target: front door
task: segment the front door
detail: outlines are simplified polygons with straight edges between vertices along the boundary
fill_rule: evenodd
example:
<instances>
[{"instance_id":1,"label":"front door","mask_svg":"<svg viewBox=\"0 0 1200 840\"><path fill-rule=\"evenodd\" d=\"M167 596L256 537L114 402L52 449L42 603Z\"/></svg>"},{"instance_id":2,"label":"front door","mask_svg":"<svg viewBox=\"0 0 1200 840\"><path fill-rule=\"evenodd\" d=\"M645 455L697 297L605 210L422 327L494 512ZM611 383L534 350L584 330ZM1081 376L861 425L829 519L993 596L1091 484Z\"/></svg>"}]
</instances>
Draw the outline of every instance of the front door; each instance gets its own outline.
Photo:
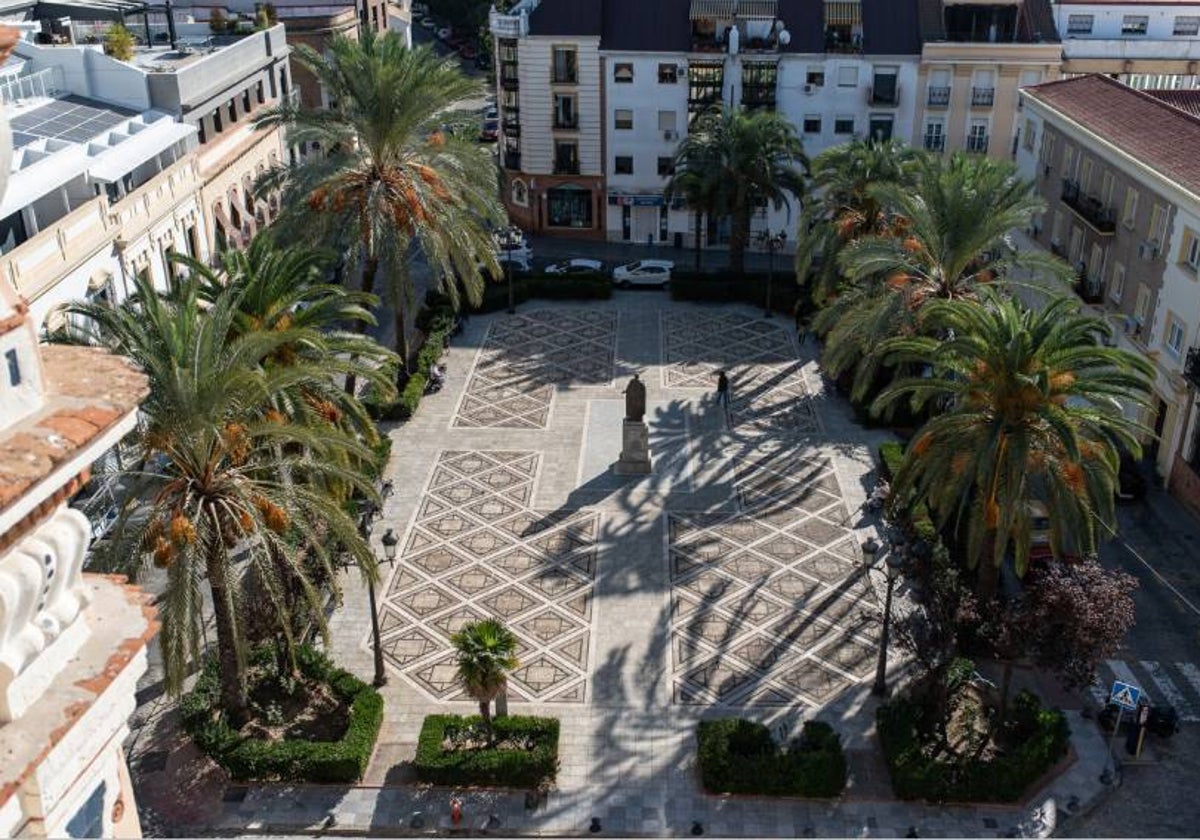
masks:
<instances>
[{"instance_id":1,"label":"front door","mask_svg":"<svg viewBox=\"0 0 1200 840\"><path fill-rule=\"evenodd\" d=\"M641 244L651 242L657 238L659 227L659 208L651 206L635 206L632 210L633 223L632 238L634 243Z\"/></svg>"},{"instance_id":2,"label":"front door","mask_svg":"<svg viewBox=\"0 0 1200 840\"><path fill-rule=\"evenodd\" d=\"M1168 411L1168 406L1165 401L1160 398L1157 405L1157 412L1155 418L1153 429L1153 435L1146 449L1146 454L1147 460L1151 463L1156 463L1158 456L1161 442L1161 438L1164 430Z\"/></svg>"}]
</instances>

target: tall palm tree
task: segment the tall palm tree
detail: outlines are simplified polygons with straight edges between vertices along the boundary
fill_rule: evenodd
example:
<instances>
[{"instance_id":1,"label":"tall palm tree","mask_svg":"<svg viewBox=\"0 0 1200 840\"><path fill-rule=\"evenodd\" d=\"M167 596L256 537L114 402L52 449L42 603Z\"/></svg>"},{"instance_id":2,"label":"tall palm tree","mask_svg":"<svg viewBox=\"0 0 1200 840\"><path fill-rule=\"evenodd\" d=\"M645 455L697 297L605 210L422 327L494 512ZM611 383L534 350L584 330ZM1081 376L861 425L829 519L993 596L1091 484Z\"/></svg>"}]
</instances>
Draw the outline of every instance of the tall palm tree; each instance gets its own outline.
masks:
<instances>
[{"instance_id":1,"label":"tall palm tree","mask_svg":"<svg viewBox=\"0 0 1200 840\"><path fill-rule=\"evenodd\" d=\"M279 617L279 632L290 648L292 624L284 589L298 583L311 618L324 630L322 603L306 572L315 563L333 580L333 550L345 551L366 576L376 575L375 560L352 519L325 489L332 484L348 485L369 496L374 492L360 471L345 465L364 463L371 453L352 436L333 426L293 420L277 411L297 387L329 377L321 365L305 362L277 366L266 362L285 348L319 342L315 331L298 327L238 332L242 291L233 285L207 303L200 298L198 280L188 279L169 297L159 297L149 280L137 279L135 298L122 307L77 303L71 310L85 323L78 337L132 358L148 376L151 391L141 407L143 422L135 437L137 465L120 473L128 498L114 529L106 564L131 572L149 560L167 572L167 587L159 607L166 688L176 694L202 648L204 611L201 587L207 581L213 603L223 709L236 726L246 718L248 705L240 581L241 569L252 569Z\"/></svg>"},{"instance_id":2,"label":"tall palm tree","mask_svg":"<svg viewBox=\"0 0 1200 840\"><path fill-rule=\"evenodd\" d=\"M812 189L819 197L807 203L801 215L797 234L796 275L799 282L809 282L814 300L820 303L836 292L841 278L837 259L844 246L863 237L892 234L895 217L891 210L880 202L871 187L877 184L889 183L908 188L912 185L911 173L918 155L911 147L896 139L885 141L857 139L849 143L833 147L821 153L812 161Z\"/></svg>"},{"instance_id":3,"label":"tall palm tree","mask_svg":"<svg viewBox=\"0 0 1200 840\"><path fill-rule=\"evenodd\" d=\"M468 694L477 700L485 728L491 733L491 703L506 687L508 674L520 666L515 654L517 643L516 637L499 619L490 618L467 624L450 638L458 656L458 676Z\"/></svg>"},{"instance_id":4,"label":"tall palm tree","mask_svg":"<svg viewBox=\"0 0 1200 840\"><path fill-rule=\"evenodd\" d=\"M294 48L293 57L318 80L336 106L331 109L308 109L287 103L266 110L254 121L257 126L287 125L289 144L318 142L321 152L265 175L258 186L263 189L284 188L283 231L299 239L323 241L343 248L349 266L362 266L361 289L373 293L380 271L386 279L384 295L394 312L397 347L406 371L411 360L407 335L407 315L416 302L411 259L415 250L422 254L435 284L458 306L460 278L470 300L477 303L482 293L481 267L496 277L500 273L489 228L503 219L495 168L475 144L440 130L446 111L453 103L482 93L482 84L465 76L453 58L441 58L428 47L408 49L397 33L364 33L358 41L336 36L324 56L303 45Z\"/></svg>"},{"instance_id":5,"label":"tall palm tree","mask_svg":"<svg viewBox=\"0 0 1200 840\"><path fill-rule=\"evenodd\" d=\"M713 188L711 206L715 211L731 217L730 269L738 277L744 275L745 252L750 240L750 221L756 204L765 202L777 209L789 207L793 198L799 199L804 193L808 163L801 140L790 122L774 111L720 107L699 115L675 154L674 165L678 172L702 172Z\"/></svg>"},{"instance_id":6,"label":"tall palm tree","mask_svg":"<svg viewBox=\"0 0 1200 840\"><path fill-rule=\"evenodd\" d=\"M979 591L989 595L995 588L1003 560L1011 546L1016 574L1023 576L1028 565L1032 511L1041 504L1050 520L1050 546L1055 555L1094 553L1098 523L1112 529L1120 448L1140 456L1139 438L1147 429L1125 416L1124 407L1149 405L1153 367L1144 357L1104 345L1111 332L1106 321L1081 313L1074 297L1057 297L1039 311L1026 310L1017 300L987 289L978 299L935 300L920 314L928 335L890 340L883 349L890 360L929 364L932 375L900 379L878 396L872 408L877 411L906 398L918 409L931 401L942 409L923 426L911 443L893 485L897 498L926 502L941 524L966 533L968 563L978 566Z\"/></svg>"},{"instance_id":7,"label":"tall palm tree","mask_svg":"<svg viewBox=\"0 0 1200 840\"><path fill-rule=\"evenodd\" d=\"M693 152L690 159L678 163L664 189L664 201L671 203L680 198L692 210L694 219L694 270L698 273L702 271L703 225L706 214L710 217L715 211L717 185L713 167L702 164L699 159L699 152Z\"/></svg>"},{"instance_id":8,"label":"tall palm tree","mask_svg":"<svg viewBox=\"0 0 1200 840\"><path fill-rule=\"evenodd\" d=\"M923 154L915 163L913 183L881 183L868 189L874 200L895 216L894 231L861 238L843 247L838 262L849 287L818 315L814 325L827 336L824 364L835 376L855 369L854 397L861 400L879 372L883 342L893 336L914 334L920 326L919 313L929 301L977 298L981 289L999 279L1011 283L1016 270L1068 281L1072 270L1055 256L1039 251L1016 252L1005 240L1011 230L1026 227L1034 214L1045 208L1032 183L1019 178L1011 163L958 152L948 158Z\"/></svg>"}]
</instances>

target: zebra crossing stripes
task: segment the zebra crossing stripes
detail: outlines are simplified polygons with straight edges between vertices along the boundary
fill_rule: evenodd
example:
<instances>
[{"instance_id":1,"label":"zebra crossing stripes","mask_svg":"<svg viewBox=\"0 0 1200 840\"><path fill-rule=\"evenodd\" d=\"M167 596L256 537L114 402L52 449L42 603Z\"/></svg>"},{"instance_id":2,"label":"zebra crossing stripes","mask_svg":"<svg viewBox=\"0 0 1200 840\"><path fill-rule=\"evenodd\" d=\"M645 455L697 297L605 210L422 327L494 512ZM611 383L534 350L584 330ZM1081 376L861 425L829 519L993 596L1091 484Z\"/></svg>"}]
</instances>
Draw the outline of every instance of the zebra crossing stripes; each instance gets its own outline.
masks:
<instances>
[{"instance_id":1,"label":"zebra crossing stripes","mask_svg":"<svg viewBox=\"0 0 1200 840\"><path fill-rule=\"evenodd\" d=\"M1182 719L1197 719L1192 705L1170 678L1163 667L1157 662L1142 661L1138 664L1147 672L1158 689L1164 702L1175 707Z\"/></svg>"},{"instance_id":2,"label":"zebra crossing stripes","mask_svg":"<svg viewBox=\"0 0 1200 840\"><path fill-rule=\"evenodd\" d=\"M1200 669L1192 663L1175 663L1176 667L1199 696L1200 694Z\"/></svg>"},{"instance_id":3,"label":"zebra crossing stripes","mask_svg":"<svg viewBox=\"0 0 1200 840\"><path fill-rule=\"evenodd\" d=\"M1182 722L1200 722L1200 667L1192 663L1172 662L1173 668L1159 661L1140 660L1130 663L1120 660L1106 660L1101 667L1095 681L1089 688L1090 695L1101 705L1107 704L1113 679L1139 686L1143 695L1148 701L1173 706Z\"/></svg>"}]
</instances>

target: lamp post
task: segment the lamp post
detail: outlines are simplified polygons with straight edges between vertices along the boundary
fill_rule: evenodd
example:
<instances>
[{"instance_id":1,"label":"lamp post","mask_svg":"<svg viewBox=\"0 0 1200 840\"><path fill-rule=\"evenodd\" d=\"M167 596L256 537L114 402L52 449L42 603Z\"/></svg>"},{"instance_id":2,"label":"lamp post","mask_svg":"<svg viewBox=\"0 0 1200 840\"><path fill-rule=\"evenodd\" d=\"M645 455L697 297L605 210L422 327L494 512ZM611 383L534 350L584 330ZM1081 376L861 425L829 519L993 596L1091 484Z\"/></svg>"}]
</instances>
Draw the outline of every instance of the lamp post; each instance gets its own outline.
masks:
<instances>
[{"instance_id":1,"label":"lamp post","mask_svg":"<svg viewBox=\"0 0 1200 840\"><path fill-rule=\"evenodd\" d=\"M764 318L772 318L771 305L771 296L773 281L773 260L776 249L782 247L786 239L786 231L781 230L778 234L773 234L768 230L759 233L760 242L766 245L768 253L768 272L764 310Z\"/></svg>"},{"instance_id":2,"label":"lamp post","mask_svg":"<svg viewBox=\"0 0 1200 840\"><path fill-rule=\"evenodd\" d=\"M506 268L508 291L508 303L507 314L515 314L512 255L513 245L513 237L510 229L505 235L505 245L507 258L506 263Z\"/></svg>"},{"instance_id":3,"label":"lamp post","mask_svg":"<svg viewBox=\"0 0 1200 840\"><path fill-rule=\"evenodd\" d=\"M879 653L874 684L872 688L872 693L879 697L886 697L888 693L886 678L886 663L894 585L899 575L903 565L902 546L893 546L886 559L886 572L887 580L884 610Z\"/></svg>"},{"instance_id":4,"label":"lamp post","mask_svg":"<svg viewBox=\"0 0 1200 840\"><path fill-rule=\"evenodd\" d=\"M373 684L377 687L381 687L387 683L387 679L381 643L377 599L373 576L368 576L367 581L369 602L371 615L374 664L374 677ZM369 541L375 519L380 512L373 502L367 501L360 518L360 533L364 540ZM390 527L382 540L385 553L385 562L389 565L394 561L398 539Z\"/></svg>"}]
</instances>

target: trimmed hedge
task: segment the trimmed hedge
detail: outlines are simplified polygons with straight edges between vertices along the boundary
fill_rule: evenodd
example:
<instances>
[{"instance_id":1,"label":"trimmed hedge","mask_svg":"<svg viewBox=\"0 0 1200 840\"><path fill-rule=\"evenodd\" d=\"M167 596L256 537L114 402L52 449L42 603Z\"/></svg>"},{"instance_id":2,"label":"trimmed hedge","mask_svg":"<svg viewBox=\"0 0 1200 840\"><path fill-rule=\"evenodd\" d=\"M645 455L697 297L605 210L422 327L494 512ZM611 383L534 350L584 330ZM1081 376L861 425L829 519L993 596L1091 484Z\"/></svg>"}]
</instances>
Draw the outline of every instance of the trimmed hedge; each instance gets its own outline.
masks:
<instances>
[{"instance_id":1,"label":"trimmed hedge","mask_svg":"<svg viewBox=\"0 0 1200 840\"><path fill-rule=\"evenodd\" d=\"M508 716L493 719L493 729L498 740L523 740L530 746L526 750L486 748L479 749L443 750L444 739L469 728L483 725L479 716L431 715L424 719L413 764L419 781L446 786L478 785L520 788L536 788L544 782L554 780L558 766L559 723L558 719L522 716Z\"/></svg>"},{"instance_id":2,"label":"trimmed hedge","mask_svg":"<svg viewBox=\"0 0 1200 840\"><path fill-rule=\"evenodd\" d=\"M765 306L767 283L767 275L763 273L747 273L741 281L725 275L698 274L693 271L676 269L673 273L670 287L672 300L715 302L741 302L760 307ZM811 301L797 283L794 271L785 270L775 272L771 284L771 311L791 316L799 306L803 313L811 310Z\"/></svg>"},{"instance_id":3,"label":"trimmed hedge","mask_svg":"<svg viewBox=\"0 0 1200 840\"><path fill-rule=\"evenodd\" d=\"M339 741L280 740L273 741L244 737L230 727L219 709L220 691L216 656L207 661L192 691L183 698L180 705L183 727L201 749L223 767L238 781L286 781L328 783L352 783L360 780L368 765L383 717L383 700L375 688L335 665L322 653L308 646L299 646L295 652L299 669L308 678L325 683L338 698L350 706L347 730ZM255 650L250 660L254 664L263 664L277 655L272 647Z\"/></svg>"},{"instance_id":4,"label":"trimmed hedge","mask_svg":"<svg viewBox=\"0 0 1200 840\"><path fill-rule=\"evenodd\" d=\"M877 729L889 768L894 792L902 799L923 799L935 802L1014 802L1065 755L1069 744L1070 729L1061 710L1044 708L1032 693L1023 690L1012 702L1010 732L1020 746L990 760L965 760L954 763L932 760L927 756L923 736L932 728L925 707L908 698L899 699L877 709Z\"/></svg>"},{"instance_id":5,"label":"trimmed hedge","mask_svg":"<svg viewBox=\"0 0 1200 840\"><path fill-rule=\"evenodd\" d=\"M513 277L513 301L515 305L533 298L556 300L600 300L612 298L612 283L608 277L598 274L557 275L521 275ZM480 313L488 313L506 309L508 305L508 280L503 277L486 285L481 303L475 310Z\"/></svg>"},{"instance_id":6,"label":"trimmed hedge","mask_svg":"<svg viewBox=\"0 0 1200 840\"><path fill-rule=\"evenodd\" d=\"M738 718L703 720L698 727L698 760L703 787L710 793L722 793L801 796L830 798L840 794L846 783L847 767L839 736L828 724L811 721L805 723L801 736L784 751L777 745L766 725Z\"/></svg>"}]
</instances>

